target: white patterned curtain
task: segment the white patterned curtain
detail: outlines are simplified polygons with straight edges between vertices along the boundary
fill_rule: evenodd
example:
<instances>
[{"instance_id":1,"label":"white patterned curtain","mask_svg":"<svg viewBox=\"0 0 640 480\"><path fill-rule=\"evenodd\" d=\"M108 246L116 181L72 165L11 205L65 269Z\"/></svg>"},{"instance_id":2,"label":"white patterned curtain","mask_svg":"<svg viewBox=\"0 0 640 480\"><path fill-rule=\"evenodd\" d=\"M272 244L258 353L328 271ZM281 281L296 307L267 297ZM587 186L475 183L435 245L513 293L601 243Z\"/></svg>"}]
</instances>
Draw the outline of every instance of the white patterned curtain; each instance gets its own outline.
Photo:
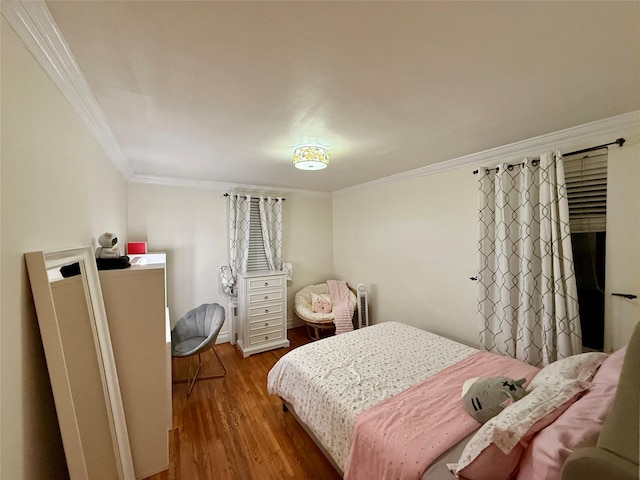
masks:
<instances>
[{"instance_id":1,"label":"white patterned curtain","mask_svg":"<svg viewBox=\"0 0 640 480\"><path fill-rule=\"evenodd\" d=\"M527 159L520 165L500 164L497 169L479 168L479 248L480 266L478 278L479 290L479 311L482 319L481 344L487 350L517 358L537 366L546 365L556 360L581 352L581 337L576 280L574 271L562 154L558 151L542 154L540 161Z\"/></svg>"},{"instance_id":2,"label":"white patterned curtain","mask_svg":"<svg viewBox=\"0 0 640 480\"><path fill-rule=\"evenodd\" d=\"M242 272L246 272L247 268L249 250L250 216L251 196L247 195L229 194L229 255L230 269L225 270L231 273L223 277L221 272L223 291L229 295L237 296L237 275Z\"/></svg>"},{"instance_id":3,"label":"white patterned curtain","mask_svg":"<svg viewBox=\"0 0 640 480\"><path fill-rule=\"evenodd\" d=\"M282 266L282 206L283 198L260 197L259 208L265 253L270 270L281 270Z\"/></svg>"}]
</instances>

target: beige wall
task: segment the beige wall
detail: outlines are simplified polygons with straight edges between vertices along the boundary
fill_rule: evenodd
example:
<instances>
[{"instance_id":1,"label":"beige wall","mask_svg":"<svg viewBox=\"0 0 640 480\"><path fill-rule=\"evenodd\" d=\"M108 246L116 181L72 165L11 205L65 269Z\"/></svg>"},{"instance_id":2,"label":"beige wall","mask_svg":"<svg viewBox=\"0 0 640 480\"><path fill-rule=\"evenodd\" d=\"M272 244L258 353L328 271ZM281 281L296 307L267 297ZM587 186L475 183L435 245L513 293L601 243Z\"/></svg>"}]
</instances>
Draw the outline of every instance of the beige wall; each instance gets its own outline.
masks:
<instances>
[{"instance_id":1,"label":"beige wall","mask_svg":"<svg viewBox=\"0 0 640 480\"><path fill-rule=\"evenodd\" d=\"M335 195L333 207L334 225L334 268L337 275L352 282L368 283L371 288L371 317L374 322L400 320L473 345L478 343L477 291L475 283L469 280L477 268L476 178L471 167L441 173ZM621 148L611 148L609 155L609 177L607 243L606 347L611 350L626 345L634 326L640 319L640 307L638 301L610 297L613 291L640 294L640 156L640 143L628 144Z\"/></svg>"},{"instance_id":2,"label":"beige wall","mask_svg":"<svg viewBox=\"0 0 640 480\"><path fill-rule=\"evenodd\" d=\"M0 461L0 478L11 480L64 478L66 468L38 326L23 256L28 251L90 245L98 235L106 230L118 232L122 239L126 236L126 183L61 94L38 65L8 24L2 18L1 31L1 236L0 378L1 382L0 411L1 456Z\"/></svg>"},{"instance_id":3,"label":"beige wall","mask_svg":"<svg viewBox=\"0 0 640 480\"><path fill-rule=\"evenodd\" d=\"M226 307L229 298L221 291L218 276L219 267L228 264L228 226L227 201L223 196L225 191L205 188L165 186L130 183L128 187L128 223L130 239L137 241L147 241L149 251L162 251L167 253L168 300L172 325L190 309L202 303L219 303ZM294 280L288 284L289 303L288 319L292 318L293 295L299 288L310 283L324 281L331 276L333 258L332 239L331 199L291 194L284 196L286 200L283 207L283 259L294 264ZM229 322L225 322L218 341L228 341L227 335Z\"/></svg>"},{"instance_id":4,"label":"beige wall","mask_svg":"<svg viewBox=\"0 0 640 480\"><path fill-rule=\"evenodd\" d=\"M321 283L333 277L333 232L331 198L303 196L304 195L283 195L286 199L283 209L283 220L284 224L283 239L283 260L293 263L293 281L288 283L288 319L293 320L298 319L293 313L293 297L297 291L307 285Z\"/></svg>"},{"instance_id":5,"label":"beige wall","mask_svg":"<svg viewBox=\"0 0 640 480\"><path fill-rule=\"evenodd\" d=\"M27 251L91 244L103 230L116 231L121 240L147 240L151 250L168 252L168 297L173 321L200 302L227 303L219 289L218 268L227 262L227 213L223 192L210 189L126 184L63 97L2 18L2 40L0 204L1 213L0 340L0 478L38 480L64 476L64 458L30 289L22 255ZM372 321L400 320L473 345L477 345L476 284L468 279L476 271L476 178L468 167L457 170L340 194L335 199L289 194L284 207L284 259L294 263L294 281L288 285L290 319L293 295L300 287L336 276L354 285L361 282L370 286ZM638 293L640 218L638 195L640 148L638 144L611 151L610 161L614 168L610 190L610 226L608 288ZM624 343L626 333L639 317L637 304L608 302L607 313L614 320L606 325L610 344Z\"/></svg>"},{"instance_id":6,"label":"beige wall","mask_svg":"<svg viewBox=\"0 0 640 480\"><path fill-rule=\"evenodd\" d=\"M189 310L203 303L219 303L225 306L224 295L218 290L217 266L223 265L224 254L226 246L225 215L224 202L220 192L204 189L129 183L128 188L128 222L129 238L133 241L148 241L148 252L165 252L167 256L167 297L172 325Z\"/></svg>"},{"instance_id":7,"label":"beige wall","mask_svg":"<svg viewBox=\"0 0 640 480\"><path fill-rule=\"evenodd\" d=\"M468 279L477 271L476 246L476 178L469 167L440 174L421 177L335 195L333 205L334 231L334 270L337 275L353 284L368 283L371 292L370 315L374 323L393 320L405 322L474 345L478 342L476 311L476 284Z\"/></svg>"},{"instance_id":8,"label":"beige wall","mask_svg":"<svg viewBox=\"0 0 640 480\"><path fill-rule=\"evenodd\" d=\"M608 161L607 220L605 310L605 351L615 350L627 344L635 326L640 320L640 299L631 300L610 296L612 292L634 294L640 296L640 142L619 148L613 148L609 150Z\"/></svg>"}]
</instances>

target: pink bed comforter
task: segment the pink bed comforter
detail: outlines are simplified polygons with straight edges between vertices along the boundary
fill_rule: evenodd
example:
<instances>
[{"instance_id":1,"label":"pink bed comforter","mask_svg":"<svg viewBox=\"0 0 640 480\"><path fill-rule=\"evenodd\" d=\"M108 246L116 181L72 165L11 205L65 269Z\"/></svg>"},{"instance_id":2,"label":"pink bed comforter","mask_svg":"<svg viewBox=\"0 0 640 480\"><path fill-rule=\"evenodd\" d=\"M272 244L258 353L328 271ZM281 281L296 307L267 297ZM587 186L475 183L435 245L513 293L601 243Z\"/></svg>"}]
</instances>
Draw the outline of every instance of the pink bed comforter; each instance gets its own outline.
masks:
<instances>
[{"instance_id":1,"label":"pink bed comforter","mask_svg":"<svg viewBox=\"0 0 640 480\"><path fill-rule=\"evenodd\" d=\"M354 424L349 458L346 465L344 480L394 479L413 480L419 479L428 466L443 453L481 425L464 410L461 399L462 385L467 379L477 377L507 376L515 379L526 378L528 383L539 369L514 359L483 351L474 354L398 394L371 407L357 417Z\"/></svg>"}]
</instances>

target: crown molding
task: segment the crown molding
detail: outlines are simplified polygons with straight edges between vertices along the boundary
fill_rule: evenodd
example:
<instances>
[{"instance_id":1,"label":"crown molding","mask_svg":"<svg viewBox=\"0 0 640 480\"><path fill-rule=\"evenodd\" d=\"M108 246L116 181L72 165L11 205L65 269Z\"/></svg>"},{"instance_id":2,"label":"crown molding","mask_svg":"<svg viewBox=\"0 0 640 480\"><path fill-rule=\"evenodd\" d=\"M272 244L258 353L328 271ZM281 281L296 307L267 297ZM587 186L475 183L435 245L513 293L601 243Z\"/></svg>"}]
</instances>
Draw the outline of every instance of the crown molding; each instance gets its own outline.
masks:
<instances>
[{"instance_id":1,"label":"crown molding","mask_svg":"<svg viewBox=\"0 0 640 480\"><path fill-rule=\"evenodd\" d=\"M258 185L232 183L165 177L135 175L129 179L130 183L148 184L155 185L179 187L198 188L225 191L267 195L284 194L324 198L331 198L332 194L328 192L315 191Z\"/></svg>"},{"instance_id":2,"label":"crown molding","mask_svg":"<svg viewBox=\"0 0 640 480\"><path fill-rule=\"evenodd\" d=\"M538 156L542 151L557 149L571 150L585 148L594 144L607 143L622 136L626 138L626 145L640 141L640 110L592 122L475 153L389 176L329 193L325 192L242 184L151 176L135 175L129 178L130 183L135 183L234 191L262 194L293 194L313 197L328 198L413 178L440 173L464 167L478 167L487 162L491 165L521 157Z\"/></svg>"},{"instance_id":3,"label":"crown molding","mask_svg":"<svg viewBox=\"0 0 640 480\"><path fill-rule=\"evenodd\" d=\"M126 179L131 178L134 174L107 122L105 115L88 85L48 8L43 0L1 0L0 11L40 65L60 90L104 150L108 157Z\"/></svg>"},{"instance_id":4,"label":"crown molding","mask_svg":"<svg viewBox=\"0 0 640 480\"><path fill-rule=\"evenodd\" d=\"M558 149L565 150L575 150L589 147L595 144L607 143L624 136L628 144L640 142L640 110L623 114L554 132L498 147L460 157L367 182L332 192L332 196L338 196L360 190L372 188L413 178L440 173L464 167L479 167L486 163L492 166L505 161L509 161L519 157L538 156L542 151Z\"/></svg>"},{"instance_id":5,"label":"crown molding","mask_svg":"<svg viewBox=\"0 0 640 480\"><path fill-rule=\"evenodd\" d=\"M66 98L105 151L108 157L129 182L163 185L276 193L285 193L317 197L331 197L422 176L436 174L463 167L480 166L484 162L494 164L520 157L537 155L542 151L550 149L581 149L596 143L606 143L623 135L629 144L640 140L640 110L585 124L426 166L335 191L331 193L251 185L135 175L110 128L105 116L61 34L44 0L0 0L0 11L42 67Z\"/></svg>"}]
</instances>

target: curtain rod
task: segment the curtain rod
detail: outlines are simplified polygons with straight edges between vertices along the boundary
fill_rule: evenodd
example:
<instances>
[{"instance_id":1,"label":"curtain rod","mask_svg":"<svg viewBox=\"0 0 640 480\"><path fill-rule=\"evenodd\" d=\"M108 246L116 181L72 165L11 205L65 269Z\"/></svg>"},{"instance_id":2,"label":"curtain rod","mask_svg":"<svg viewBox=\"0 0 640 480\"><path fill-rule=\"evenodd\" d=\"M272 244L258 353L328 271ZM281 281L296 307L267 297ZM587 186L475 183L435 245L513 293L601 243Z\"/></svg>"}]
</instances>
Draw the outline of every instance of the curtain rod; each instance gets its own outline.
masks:
<instances>
[{"instance_id":1,"label":"curtain rod","mask_svg":"<svg viewBox=\"0 0 640 480\"><path fill-rule=\"evenodd\" d=\"M563 153L563 156L567 156L579 154L597 150L616 144L620 147L622 147L626 140L623 138L619 138L612 142L600 145L579 150L567 153Z\"/></svg>"},{"instance_id":2,"label":"curtain rod","mask_svg":"<svg viewBox=\"0 0 640 480\"><path fill-rule=\"evenodd\" d=\"M563 153L563 157L566 156L570 156L597 150L616 144L620 147L622 147L626 140L623 138L619 138L614 141L609 143L599 145L567 153ZM480 171L476 169L473 172L473 174L476 174ZM510 168L515 165L509 165ZM498 171L498 167L496 167L495 170Z\"/></svg>"},{"instance_id":3,"label":"curtain rod","mask_svg":"<svg viewBox=\"0 0 640 480\"><path fill-rule=\"evenodd\" d=\"M286 201L286 198L277 198L274 200L278 201L279 200ZM231 195L228 193L224 193L223 195L224 197L228 197ZM245 195L241 195L242 198L246 199L248 197ZM254 198L258 198L256 197L251 197Z\"/></svg>"}]
</instances>

